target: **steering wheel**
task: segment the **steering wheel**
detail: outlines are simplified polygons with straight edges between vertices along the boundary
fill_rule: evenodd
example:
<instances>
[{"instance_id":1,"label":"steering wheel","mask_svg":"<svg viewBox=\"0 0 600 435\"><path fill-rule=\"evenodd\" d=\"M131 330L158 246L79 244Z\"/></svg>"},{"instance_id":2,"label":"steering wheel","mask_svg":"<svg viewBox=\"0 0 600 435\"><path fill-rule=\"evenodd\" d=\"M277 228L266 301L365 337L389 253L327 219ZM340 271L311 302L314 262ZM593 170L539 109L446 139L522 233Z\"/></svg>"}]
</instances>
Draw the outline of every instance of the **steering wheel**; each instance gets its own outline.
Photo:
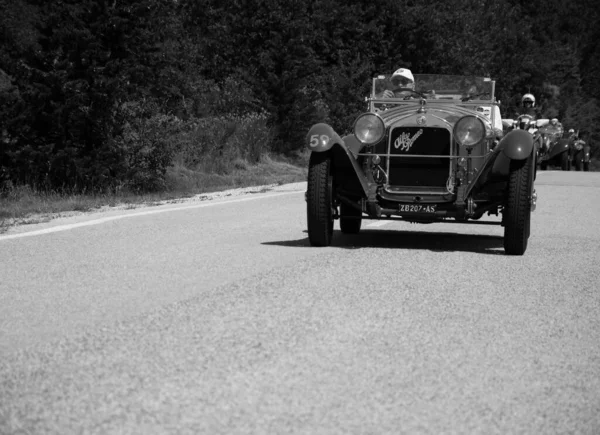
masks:
<instances>
[{"instance_id":1,"label":"steering wheel","mask_svg":"<svg viewBox=\"0 0 600 435\"><path fill-rule=\"evenodd\" d=\"M396 91L397 92L409 92L412 94L403 97L404 100L408 100L415 97L413 96L416 95L421 98L426 98L425 94L422 93L414 90L410 88L401 88Z\"/></svg>"}]
</instances>

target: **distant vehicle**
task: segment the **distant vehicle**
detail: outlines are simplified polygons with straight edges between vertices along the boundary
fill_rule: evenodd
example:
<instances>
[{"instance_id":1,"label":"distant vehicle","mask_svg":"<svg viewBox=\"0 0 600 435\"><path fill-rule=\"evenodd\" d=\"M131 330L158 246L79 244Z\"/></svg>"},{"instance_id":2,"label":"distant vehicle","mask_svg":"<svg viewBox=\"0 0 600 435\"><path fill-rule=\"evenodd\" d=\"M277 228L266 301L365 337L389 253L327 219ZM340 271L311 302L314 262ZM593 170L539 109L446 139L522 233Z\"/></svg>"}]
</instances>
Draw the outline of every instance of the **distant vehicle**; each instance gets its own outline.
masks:
<instances>
[{"instance_id":1,"label":"distant vehicle","mask_svg":"<svg viewBox=\"0 0 600 435\"><path fill-rule=\"evenodd\" d=\"M541 148L539 159L540 169L545 170L550 166L557 166L561 168L561 170L567 171L570 169L569 158L569 139L563 138L563 131L562 127L554 126L548 123L541 126L538 130L542 137L543 145Z\"/></svg>"},{"instance_id":2,"label":"distant vehicle","mask_svg":"<svg viewBox=\"0 0 600 435\"><path fill-rule=\"evenodd\" d=\"M590 146L584 141L580 139L575 139L572 144L570 149L571 155L571 162L576 171L589 171L590 153Z\"/></svg>"},{"instance_id":3,"label":"distant vehicle","mask_svg":"<svg viewBox=\"0 0 600 435\"><path fill-rule=\"evenodd\" d=\"M360 233L362 219L394 219L423 224L438 222L460 222L476 224L496 224L504 226L504 250L507 255L522 255L526 250L530 233L531 212L535 209L537 197L534 188L537 151L531 134L521 130L515 130L503 135L500 110L494 96L495 82L488 78L475 77L415 74L415 89L402 89L406 96L385 99L380 96L389 85L390 76L382 75L373 79L371 94L367 99L368 110L355 119L351 134L342 137L329 125L322 123L313 125L307 136L307 147L311 151L306 195L308 234L311 246L329 246L334 236L334 221L338 218L341 232L348 234ZM502 215L501 222L479 221L485 214L496 215Z\"/></svg>"}]
</instances>

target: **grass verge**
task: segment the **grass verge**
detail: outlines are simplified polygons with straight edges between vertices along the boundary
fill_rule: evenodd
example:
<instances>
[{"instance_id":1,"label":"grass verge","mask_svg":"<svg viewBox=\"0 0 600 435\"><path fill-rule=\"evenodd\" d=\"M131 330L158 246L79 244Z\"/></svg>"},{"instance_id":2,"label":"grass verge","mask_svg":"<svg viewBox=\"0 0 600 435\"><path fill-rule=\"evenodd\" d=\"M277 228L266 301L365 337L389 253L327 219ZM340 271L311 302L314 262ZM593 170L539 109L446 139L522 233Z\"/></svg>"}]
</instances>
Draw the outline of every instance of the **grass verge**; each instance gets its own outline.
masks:
<instances>
[{"instance_id":1,"label":"grass verge","mask_svg":"<svg viewBox=\"0 0 600 435\"><path fill-rule=\"evenodd\" d=\"M258 164L252 164L240 159L232 162L230 171L226 174L207 173L200 170L193 170L177 164L168 169L166 180L166 191L144 194L137 194L130 192L121 192L117 194L90 195L82 194L70 194L50 192L38 192L27 186L14 187L0 196L0 233L6 232L11 226L40 223L77 212L86 212L98 210L104 207L113 207L125 205L129 208L151 205L165 201L186 198L203 193L223 191L229 189L264 185L283 184L306 181L307 173L307 154L301 154L293 158L265 155Z\"/></svg>"}]
</instances>

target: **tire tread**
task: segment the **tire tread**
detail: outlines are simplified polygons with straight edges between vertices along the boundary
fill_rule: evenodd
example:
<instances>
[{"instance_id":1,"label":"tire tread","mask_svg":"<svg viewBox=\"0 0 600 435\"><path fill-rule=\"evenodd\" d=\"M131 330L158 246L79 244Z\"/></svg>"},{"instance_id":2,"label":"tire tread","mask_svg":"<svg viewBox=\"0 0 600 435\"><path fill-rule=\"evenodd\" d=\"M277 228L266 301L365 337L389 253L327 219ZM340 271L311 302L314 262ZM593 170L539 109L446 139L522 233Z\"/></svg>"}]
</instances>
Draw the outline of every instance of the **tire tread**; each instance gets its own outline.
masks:
<instances>
[{"instance_id":1,"label":"tire tread","mask_svg":"<svg viewBox=\"0 0 600 435\"><path fill-rule=\"evenodd\" d=\"M531 166L529 159L512 163L508 186L507 201L503 216L505 228L504 241L504 246L506 254L511 255L523 255L527 247L530 229L530 221L531 205L529 195L529 189Z\"/></svg>"},{"instance_id":2,"label":"tire tread","mask_svg":"<svg viewBox=\"0 0 600 435\"><path fill-rule=\"evenodd\" d=\"M329 155L324 153L315 153L313 152L310 157L309 166L307 188L307 216L309 240L312 246L327 246L331 245L332 229L331 200L328 186L331 161Z\"/></svg>"}]
</instances>

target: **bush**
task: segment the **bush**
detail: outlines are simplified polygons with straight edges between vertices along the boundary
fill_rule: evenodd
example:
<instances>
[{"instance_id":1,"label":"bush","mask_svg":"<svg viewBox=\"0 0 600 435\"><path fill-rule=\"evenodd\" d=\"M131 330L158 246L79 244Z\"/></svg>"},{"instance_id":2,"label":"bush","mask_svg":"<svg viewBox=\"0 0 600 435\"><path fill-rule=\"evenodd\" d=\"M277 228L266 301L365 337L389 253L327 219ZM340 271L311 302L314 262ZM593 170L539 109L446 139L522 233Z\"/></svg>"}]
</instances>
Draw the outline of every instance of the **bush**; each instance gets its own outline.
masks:
<instances>
[{"instance_id":1,"label":"bush","mask_svg":"<svg viewBox=\"0 0 600 435\"><path fill-rule=\"evenodd\" d=\"M184 122L172 115L168 115L158 112L157 106L150 102L140 101L126 103L121 106L120 110L123 121L122 133L115 140L123 155L124 175L121 186L135 192L164 190L166 186L165 179L167 168L171 165L174 152L174 146L172 139L184 126Z\"/></svg>"},{"instance_id":2,"label":"bush","mask_svg":"<svg viewBox=\"0 0 600 435\"><path fill-rule=\"evenodd\" d=\"M272 130L268 125L268 118L265 112L254 112L243 115L212 116L190 121L186 129L181 131L177 136L175 152L180 163L187 167L205 171L224 174L229 172L233 169L232 162L240 159L252 163L257 163L270 149L273 136Z\"/></svg>"}]
</instances>

